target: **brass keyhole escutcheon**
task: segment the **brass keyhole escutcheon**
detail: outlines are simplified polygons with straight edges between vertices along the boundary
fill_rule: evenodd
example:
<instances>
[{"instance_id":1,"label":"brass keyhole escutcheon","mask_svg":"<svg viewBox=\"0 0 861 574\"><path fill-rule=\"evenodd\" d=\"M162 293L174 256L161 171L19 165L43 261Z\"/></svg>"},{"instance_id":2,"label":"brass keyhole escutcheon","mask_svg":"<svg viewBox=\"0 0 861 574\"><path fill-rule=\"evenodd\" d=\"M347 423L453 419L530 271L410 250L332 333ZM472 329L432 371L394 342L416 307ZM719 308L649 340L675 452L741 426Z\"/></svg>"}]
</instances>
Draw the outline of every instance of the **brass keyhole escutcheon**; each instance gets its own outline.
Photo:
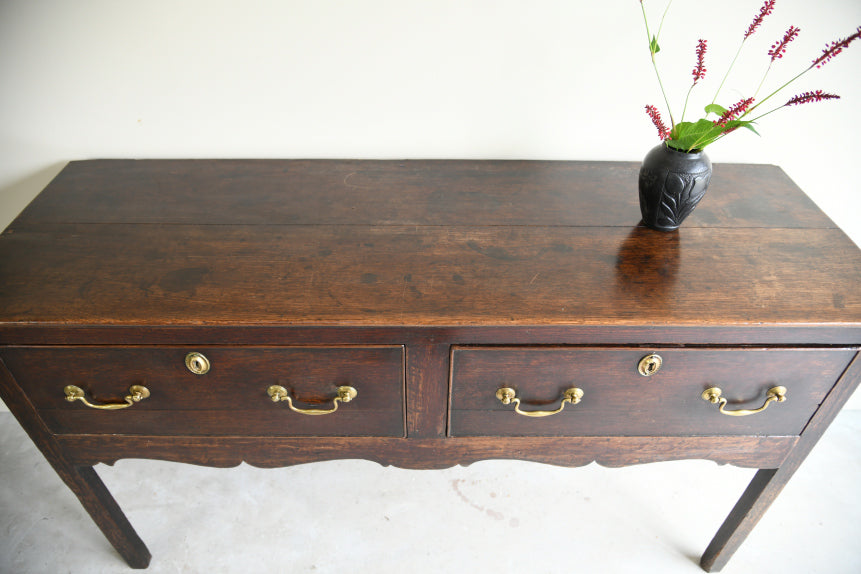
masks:
<instances>
[{"instance_id":1,"label":"brass keyhole escutcheon","mask_svg":"<svg viewBox=\"0 0 861 574\"><path fill-rule=\"evenodd\" d=\"M200 375L206 374L210 369L210 362L203 354L196 352L191 352L186 355L185 360L185 364L189 371L195 374Z\"/></svg>"},{"instance_id":2,"label":"brass keyhole escutcheon","mask_svg":"<svg viewBox=\"0 0 861 574\"><path fill-rule=\"evenodd\" d=\"M661 368L663 361L660 355L652 353L642 358L638 365L638 372L643 376L651 376L657 373Z\"/></svg>"}]
</instances>

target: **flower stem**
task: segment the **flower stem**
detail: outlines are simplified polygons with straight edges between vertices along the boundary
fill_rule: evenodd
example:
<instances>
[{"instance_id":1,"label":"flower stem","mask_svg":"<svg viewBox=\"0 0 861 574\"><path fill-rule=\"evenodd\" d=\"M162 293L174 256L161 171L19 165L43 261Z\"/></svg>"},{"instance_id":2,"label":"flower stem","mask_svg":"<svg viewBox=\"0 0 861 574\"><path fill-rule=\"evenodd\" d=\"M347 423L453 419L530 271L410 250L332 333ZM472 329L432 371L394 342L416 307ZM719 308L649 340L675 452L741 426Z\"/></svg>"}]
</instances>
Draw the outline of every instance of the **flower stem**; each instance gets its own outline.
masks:
<instances>
[{"instance_id":1,"label":"flower stem","mask_svg":"<svg viewBox=\"0 0 861 574\"><path fill-rule=\"evenodd\" d=\"M743 117L757 109L761 105L772 97L795 81L811 69L812 69L812 66L807 68L797 75L772 92L767 96L761 100L755 105L745 112L741 117Z\"/></svg>"},{"instance_id":2,"label":"flower stem","mask_svg":"<svg viewBox=\"0 0 861 574\"><path fill-rule=\"evenodd\" d=\"M773 63L773 61L768 64L769 65L764 74L755 92L753 97L756 98L764 83L767 77Z\"/></svg>"},{"instance_id":3,"label":"flower stem","mask_svg":"<svg viewBox=\"0 0 861 574\"><path fill-rule=\"evenodd\" d=\"M657 66L655 57L656 51L653 47L652 37L649 30L648 22L643 2L640 2L644 19L652 64L666 105L671 122L671 129L675 129L675 122L667 96ZM664 12L664 17L665 17L670 5L672 4L672 0L670 0ZM663 25L664 18L663 17L659 29L659 33L660 35L660 30ZM658 36L655 36L655 40L654 44L657 45L657 40Z\"/></svg>"},{"instance_id":4,"label":"flower stem","mask_svg":"<svg viewBox=\"0 0 861 574\"><path fill-rule=\"evenodd\" d=\"M660 38L661 33L666 16L673 1L674 0L669 0L669 1L662 15L661 23L660 23L658 32L656 38Z\"/></svg>"},{"instance_id":5,"label":"flower stem","mask_svg":"<svg viewBox=\"0 0 861 574\"><path fill-rule=\"evenodd\" d=\"M738 119L741 119L751 113L767 100L774 96L810 70L813 66L807 68L785 83L742 114ZM759 115L748 121L752 123L787 106L784 104ZM712 143L717 142L731 132L725 132L718 136Z\"/></svg>"},{"instance_id":6,"label":"flower stem","mask_svg":"<svg viewBox=\"0 0 861 574\"><path fill-rule=\"evenodd\" d=\"M675 123L674 119L668 99L656 65L654 54L652 54L652 60L653 66L655 70L659 85L667 107L668 112L671 122L671 129L674 130L675 128Z\"/></svg>"},{"instance_id":7,"label":"flower stem","mask_svg":"<svg viewBox=\"0 0 861 574\"><path fill-rule=\"evenodd\" d=\"M684 119L690 95L696 83L692 84L687 93L680 122L684 122Z\"/></svg>"},{"instance_id":8,"label":"flower stem","mask_svg":"<svg viewBox=\"0 0 861 574\"><path fill-rule=\"evenodd\" d=\"M742 42L737 51L728 69L719 86L711 103L714 104L716 101L720 92L722 89L735 63L738 58L746 40L746 37Z\"/></svg>"},{"instance_id":9,"label":"flower stem","mask_svg":"<svg viewBox=\"0 0 861 574\"><path fill-rule=\"evenodd\" d=\"M652 39L644 6L642 1L640 2L641 10L643 14L646 31L647 37L647 42L650 47L650 53L651 51L651 39Z\"/></svg>"},{"instance_id":10,"label":"flower stem","mask_svg":"<svg viewBox=\"0 0 861 574\"><path fill-rule=\"evenodd\" d=\"M775 108L756 117L748 121L754 122L768 115L786 107L786 105L785 104ZM723 137L724 134L723 133L721 137Z\"/></svg>"}]
</instances>

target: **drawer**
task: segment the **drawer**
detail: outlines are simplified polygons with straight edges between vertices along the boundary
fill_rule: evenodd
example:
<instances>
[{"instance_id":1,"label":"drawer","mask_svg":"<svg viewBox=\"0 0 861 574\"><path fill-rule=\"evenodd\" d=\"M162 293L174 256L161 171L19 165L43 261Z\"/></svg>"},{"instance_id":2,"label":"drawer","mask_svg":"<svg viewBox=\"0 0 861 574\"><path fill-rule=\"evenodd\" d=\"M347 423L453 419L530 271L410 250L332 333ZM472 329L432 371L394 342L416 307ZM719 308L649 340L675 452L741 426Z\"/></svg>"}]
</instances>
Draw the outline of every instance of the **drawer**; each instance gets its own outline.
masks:
<instances>
[{"instance_id":1,"label":"drawer","mask_svg":"<svg viewBox=\"0 0 861 574\"><path fill-rule=\"evenodd\" d=\"M452 354L449 436L610 436L798 435L855 354L855 350L783 349L733 349L495 348L454 347ZM727 415L718 409L722 406L703 399L702 392L714 387L720 388L726 412L757 409L764 406L769 389L779 386L786 387L785 401L770 401L765 410L745 416ZM571 387L583 390L580 403L566 403L562 411L548 416L525 416L514 411L555 411L561 406L564 392ZM638 368L641 359L652 352L662 357L661 367L649 376L640 375ZM496 395L500 388L511 388L521 403L504 404Z\"/></svg>"},{"instance_id":2,"label":"drawer","mask_svg":"<svg viewBox=\"0 0 861 574\"><path fill-rule=\"evenodd\" d=\"M401 345L354 347L10 347L0 350L0 355L49 428L55 433L212 436L404 436L404 351ZM150 396L125 408L110 411L88 407L81 401L68 402L63 390L68 385L78 386L92 405L123 404L133 385L145 386ZM272 386L283 386L295 407L307 413L291 411L288 401L273 402L268 391ZM191 369L204 366L203 359L186 366L186 357L193 352L200 352L209 364L206 374L195 374ZM354 387L357 396L348 402L333 402L341 386ZM324 415L320 413L337 407L335 411Z\"/></svg>"}]
</instances>

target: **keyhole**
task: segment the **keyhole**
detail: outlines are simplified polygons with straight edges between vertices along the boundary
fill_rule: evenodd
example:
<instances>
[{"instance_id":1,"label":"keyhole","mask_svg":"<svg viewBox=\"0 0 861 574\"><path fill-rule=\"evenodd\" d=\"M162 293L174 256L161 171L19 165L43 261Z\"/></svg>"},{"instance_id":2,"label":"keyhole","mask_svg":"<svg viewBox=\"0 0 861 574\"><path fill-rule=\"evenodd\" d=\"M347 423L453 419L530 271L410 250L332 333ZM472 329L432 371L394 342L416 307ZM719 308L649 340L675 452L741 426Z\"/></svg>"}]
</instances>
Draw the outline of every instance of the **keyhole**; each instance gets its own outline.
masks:
<instances>
[{"instance_id":1,"label":"keyhole","mask_svg":"<svg viewBox=\"0 0 861 574\"><path fill-rule=\"evenodd\" d=\"M195 374L200 375L206 374L210 368L210 362L202 353L193 352L187 354L185 358L185 363L188 370Z\"/></svg>"},{"instance_id":2,"label":"keyhole","mask_svg":"<svg viewBox=\"0 0 861 574\"><path fill-rule=\"evenodd\" d=\"M656 354L650 354L641 359L638 365L638 372L643 376L651 376L659 371L662 365L662 358Z\"/></svg>"}]
</instances>

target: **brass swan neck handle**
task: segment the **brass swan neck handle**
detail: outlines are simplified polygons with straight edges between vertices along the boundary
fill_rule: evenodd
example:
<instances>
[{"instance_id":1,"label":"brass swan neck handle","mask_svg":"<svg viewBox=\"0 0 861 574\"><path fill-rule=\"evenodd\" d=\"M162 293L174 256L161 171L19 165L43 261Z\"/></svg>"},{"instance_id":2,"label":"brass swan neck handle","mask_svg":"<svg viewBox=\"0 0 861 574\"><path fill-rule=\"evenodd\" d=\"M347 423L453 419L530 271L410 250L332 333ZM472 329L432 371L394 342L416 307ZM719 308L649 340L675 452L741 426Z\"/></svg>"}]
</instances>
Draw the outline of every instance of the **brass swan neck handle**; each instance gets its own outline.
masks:
<instances>
[{"instance_id":1,"label":"brass swan neck handle","mask_svg":"<svg viewBox=\"0 0 861 574\"><path fill-rule=\"evenodd\" d=\"M719 413L730 416L747 416L762 412L773 402L784 402L786 399L787 388L782 386L776 386L771 388L767 392L765 401L762 406L756 409L750 409L726 410L725 407L728 401L725 397L722 397L722 390L717 387L712 387L702 392L701 398L711 403L719 405Z\"/></svg>"},{"instance_id":2,"label":"brass swan neck handle","mask_svg":"<svg viewBox=\"0 0 861 574\"><path fill-rule=\"evenodd\" d=\"M584 395L583 389L575 387L570 388L564 391L562 402L558 409L546 411L547 410L535 411L524 411L520 409L521 398L516 397L516 391L509 387L501 387L496 392L496 398L505 405L515 404L514 412L520 415L531 417L544 417L553 415L561 412L564 408L566 403L574 404L578 404Z\"/></svg>"},{"instance_id":3,"label":"brass swan neck handle","mask_svg":"<svg viewBox=\"0 0 861 574\"><path fill-rule=\"evenodd\" d=\"M288 406L291 410L300 414L313 416L318 415L325 415L333 413L337 411L339 402L348 403L357 397L357 390L350 386L340 386L337 390L337 395L333 400L333 407L330 409L305 409L294 407L289 391L285 387L278 385L268 387L267 392L270 398L274 402L286 402Z\"/></svg>"},{"instance_id":4,"label":"brass swan neck handle","mask_svg":"<svg viewBox=\"0 0 861 574\"><path fill-rule=\"evenodd\" d=\"M129 394L124 399L125 403L117 403L95 404L87 400L85 393L80 387L73 385L69 385L64 388L65 399L69 402L80 401L88 407L95 409L106 410L116 410L128 408L150 396L150 392L145 386L139 385L132 385L129 389Z\"/></svg>"}]
</instances>

